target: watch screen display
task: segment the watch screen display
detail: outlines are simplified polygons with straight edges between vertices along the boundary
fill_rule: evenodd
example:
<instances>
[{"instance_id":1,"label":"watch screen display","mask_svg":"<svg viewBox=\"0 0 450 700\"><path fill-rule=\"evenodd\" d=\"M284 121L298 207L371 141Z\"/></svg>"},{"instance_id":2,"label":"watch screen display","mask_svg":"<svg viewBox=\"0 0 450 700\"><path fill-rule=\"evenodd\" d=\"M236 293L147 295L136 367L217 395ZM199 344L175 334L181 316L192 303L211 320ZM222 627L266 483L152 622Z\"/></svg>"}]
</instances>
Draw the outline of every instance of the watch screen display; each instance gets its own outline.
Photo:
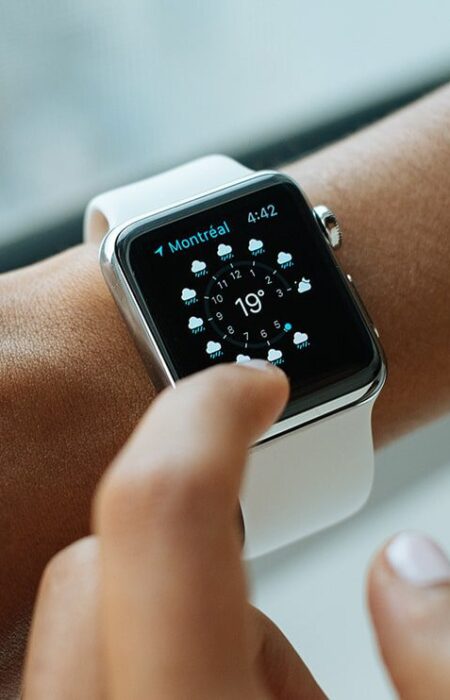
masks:
<instances>
[{"instance_id":1,"label":"watch screen display","mask_svg":"<svg viewBox=\"0 0 450 700\"><path fill-rule=\"evenodd\" d=\"M291 381L291 398L285 417L362 387L371 382L379 370L380 360L376 346L337 266L329 247L306 201L292 182L282 176L272 176L255 188L256 184L200 203L181 215L132 226L119 236L116 252L122 268L173 376L179 378L220 362L244 362L251 358L263 358L284 369Z\"/></svg>"}]
</instances>

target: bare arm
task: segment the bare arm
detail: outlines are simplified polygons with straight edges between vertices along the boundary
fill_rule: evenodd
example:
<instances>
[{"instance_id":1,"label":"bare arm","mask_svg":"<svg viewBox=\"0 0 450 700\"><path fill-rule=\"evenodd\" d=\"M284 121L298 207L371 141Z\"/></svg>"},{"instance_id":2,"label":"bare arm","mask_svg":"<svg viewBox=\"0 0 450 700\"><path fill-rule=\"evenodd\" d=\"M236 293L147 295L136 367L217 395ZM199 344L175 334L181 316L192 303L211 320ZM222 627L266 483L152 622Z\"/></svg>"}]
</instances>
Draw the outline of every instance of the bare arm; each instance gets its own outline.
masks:
<instances>
[{"instance_id":1,"label":"bare arm","mask_svg":"<svg viewBox=\"0 0 450 700\"><path fill-rule=\"evenodd\" d=\"M139 357L100 277L94 248L81 245L57 257L0 279L2 342L0 357L1 415L1 448L0 483L2 522L0 538L3 559L0 575L0 629L4 632L0 644L0 676L6 679L8 668L13 674L21 653L25 626L41 571L52 554L87 531L90 499L99 476L127 437L154 394ZM288 168L314 203L322 201L334 208L345 228L345 243L340 256L344 267L352 275L380 331L390 366L389 381L375 413L376 442L380 444L445 411L450 404L450 327L448 310L450 249L449 240L450 218L450 90L449 86L392 117Z\"/></svg>"},{"instance_id":2,"label":"bare arm","mask_svg":"<svg viewBox=\"0 0 450 700\"><path fill-rule=\"evenodd\" d=\"M430 96L341 142L291 166L288 170L304 188L313 203L323 201L337 213L345 231L344 245L339 256L346 271L350 272L379 330L389 363L389 380L375 410L375 439L379 445L448 410L450 402L450 88L446 86Z\"/></svg>"}]
</instances>

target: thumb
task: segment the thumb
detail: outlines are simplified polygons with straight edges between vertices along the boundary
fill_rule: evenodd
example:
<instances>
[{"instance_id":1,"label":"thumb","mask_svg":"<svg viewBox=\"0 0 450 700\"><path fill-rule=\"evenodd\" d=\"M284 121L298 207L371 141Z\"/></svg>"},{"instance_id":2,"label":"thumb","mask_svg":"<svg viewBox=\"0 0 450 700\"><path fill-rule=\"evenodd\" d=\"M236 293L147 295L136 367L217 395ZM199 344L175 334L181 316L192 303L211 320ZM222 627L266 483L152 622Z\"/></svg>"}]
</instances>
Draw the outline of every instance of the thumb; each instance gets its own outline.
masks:
<instances>
[{"instance_id":1,"label":"thumb","mask_svg":"<svg viewBox=\"0 0 450 700\"><path fill-rule=\"evenodd\" d=\"M369 605L381 653L388 671L402 700L438 700L450 697L450 563L443 551L430 539L421 534L404 532L394 537L376 557L371 567L368 585Z\"/></svg>"}]
</instances>

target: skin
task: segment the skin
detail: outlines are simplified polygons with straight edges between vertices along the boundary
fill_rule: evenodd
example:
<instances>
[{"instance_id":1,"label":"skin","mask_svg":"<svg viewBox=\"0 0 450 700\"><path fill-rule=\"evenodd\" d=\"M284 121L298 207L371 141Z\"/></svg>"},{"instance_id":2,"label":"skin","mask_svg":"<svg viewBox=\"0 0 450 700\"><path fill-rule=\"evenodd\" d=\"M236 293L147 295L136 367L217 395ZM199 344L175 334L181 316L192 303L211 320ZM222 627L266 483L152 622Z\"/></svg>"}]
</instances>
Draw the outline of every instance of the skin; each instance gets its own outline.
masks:
<instances>
[{"instance_id":1,"label":"skin","mask_svg":"<svg viewBox=\"0 0 450 700\"><path fill-rule=\"evenodd\" d=\"M25 698L49 698L106 697L136 700L151 697L169 699L181 698L298 698L296 688L302 688L302 698L324 698L300 659L271 623L247 604L247 588L240 556L241 542L236 520L236 504L249 445L279 416L290 390L285 374L270 365L263 369L222 365L180 382L176 390L166 390L157 400L100 485L94 504L94 536L77 545L48 571L41 590L31 642L25 686ZM71 654L59 642L74 610L76 635L71 634ZM75 569L83 572L88 581L75 596ZM73 678L83 676L84 696L73 690ZM95 619L100 620L98 636L90 635ZM148 450L149 444L159 445L157 450ZM78 556L78 567L70 562ZM71 600L77 598L76 610Z\"/></svg>"},{"instance_id":2,"label":"skin","mask_svg":"<svg viewBox=\"0 0 450 700\"><path fill-rule=\"evenodd\" d=\"M0 469L2 507L0 593L0 653L2 697L14 697L31 611L42 570L57 551L89 532L90 501L100 477L154 397L153 388L99 274L94 247L82 245L43 263L0 277L2 340L0 360L2 459ZM449 225L450 142L449 137L450 91L447 87L384 121L286 169L300 182L313 204L324 201L335 210L345 229L345 243L339 256L345 270L350 271L380 332L389 363L390 377L374 413L375 442L380 445L447 410L450 402L450 332L447 309L450 251L445 232ZM89 638L94 650L84 659L68 653L60 666L105 668L112 697L123 697L125 685L115 672L118 637L125 637L114 613L125 603L103 583L115 560L109 545L116 507L124 530L114 535L123 540L121 554L144 551L142 532L150 532L145 517L157 517L135 507L123 518L122 494L113 498L114 489L101 486L97 499L95 538L60 555L45 576L32 637L52 656L61 645L48 643L36 631L43 606L57 612L48 628L61 636L58 620L67 615L81 628L75 640ZM390 668L391 609L410 619L401 586L381 553L372 566L369 598L382 650ZM231 684L245 682L248 692L273 692L272 687L253 667L280 633L268 632L261 646L244 643L247 616L244 587L239 592L241 609L232 637L237 633L248 664ZM142 454L149 458L149 467L137 452L127 452L124 469L134 469L132 453L145 474L152 473L152 462L162 449L157 432L148 434ZM197 494L191 483L171 516L187 526ZM293 656L293 674L301 674L303 692L318 692L295 654L283 641L281 658ZM260 405L254 405L259 417L243 415L250 427L280 408L264 395ZM83 633L82 609L100 610L102 623ZM136 568L136 584L147 589L155 571L149 562L145 572ZM174 561L171 540L160 546L169 571ZM238 551L229 540L229 556L235 555L234 572L240 572ZM45 592L55 588L66 595L65 604ZM274 674L268 661L268 673L275 684L282 674ZM133 528L133 513L140 511L140 525ZM254 633L268 622L247 625ZM158 633L169 621L158 618ZM139 504L138 487L129 496ZM28 678L38 673L30 661ZM127 479L118 479L127 494ZM196 477L195 484L202 493L203 483ZM77 600L75 612L66 603ZM244 467L236 456L238 473ZM232 498L235 509L238 482ZM427 663L413 667L427 670ZM127 650L130 660L137 651Z\"/></svg>"},{"instance_id":3,"label":"skin","mask_svg":"<svg viewBox=\"0 0 450 700\"><path fill-rule=\"evenodd\" d=\"M369 570L367 597L381 656L387 668L399 696L407 700L443 700L449 697L450 691L450 579L439 584L417 587L399 577L389 564L384 547L375 557Z\"/></svg>"}]
</instances>

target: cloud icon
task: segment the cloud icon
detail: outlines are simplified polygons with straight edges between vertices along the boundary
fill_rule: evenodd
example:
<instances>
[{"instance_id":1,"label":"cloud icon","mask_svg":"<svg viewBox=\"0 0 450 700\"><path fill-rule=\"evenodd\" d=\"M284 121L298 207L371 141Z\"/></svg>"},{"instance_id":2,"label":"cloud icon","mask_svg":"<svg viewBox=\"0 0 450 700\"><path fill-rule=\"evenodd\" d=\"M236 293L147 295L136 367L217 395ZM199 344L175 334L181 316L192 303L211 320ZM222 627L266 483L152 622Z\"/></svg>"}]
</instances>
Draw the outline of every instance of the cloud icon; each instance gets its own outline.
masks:
<instances>
[{"instance_id":1,"label":"cloud icon","mask_svg":"<svg viewBox=\"0 0 450 700\"><path fill-rule=\"evenodd\" d=\"M181 296L182 301L188 301L196 297L196 291L192 289L187 288L183 288Z\"/></svg>"},{"instance_id":2,"label":"cloud icon","mask_svg":"<svg viewBox=\"0 0 450 700\"><path fill-rule=\"evenodd\" d=\"M288 263L292 261L292 256L291 254L286 252L280 251L277 258L277 263L281 265L284 264Z\"/></svg>"},{"instance_id":3,"label":"cloud icon","mask_svg":"<svg viewBox=\"0 0 450 700\"><path fill-rule=\"evenodd\" d=\"M248 248L250 252L255 252L263 248L263 242L260 240L254 239L250 239L249 243Z\"/></svg>"},{"instance_id":4,"label":"cloud icon","mask_svg":"<svg viewBox=\"0 0 450 700\"><path fill-rule=\"evenodd\" d=\"M206 268L206 263L202 261L196 260L192 261L191 270L194 273L198 273L204 271Z\"/></svg>"},{"instance_id":5,"label":"cloud icon","mask_svg":"<svg viewBox=\"0 0 450 700\"><path fill-rule=\"evenodd\" d=\"M311 290L311 285L310 280L303 277L301 281L299 282L298 287L298 292L300 293L304 293L310 290Z\"/></svg>"},{"instance_id":6,"label":"cloud icon","mask_svg":"<svg viewBox=\"0 0 450 700\"><path fill-rule=\"evenodd\" d=\"M209 354L213 354L219 352L221 349L221 344L218 342L213 341L209 341L207 344L206 351Z\"/></svg>"},{"instance_id":7,"label":"cloud icon","mask_svg":"<svg viewBox=\"0 0 450 700\"><path fill-rule=\"evenodd\" d=\"M271 348L268 353L267 357L268 361L274 361L279 360L282 356L282 351Z\"/></svg>"},{"instance_id":8,"label":"cloud icon","mask_svg":"<svg viewBox=\"0 0 450 700\"><path fill-rule=\"evenodd\" d=\"M239 363L243 363L247 362L251 360L250 356L242 354L238 354L236 358L236 362Z\"/></svg>"},{"instance_id":9,"label":"cloud icon","mask_svg":"<svg viewBox=\"0 0 450 700\"><path fill-rule=\"evenodd\" d=\"M308 336L306 333L300 332L296 332L294 335L293 340L294 344L298 345L304 343L308 341Z\"/></svg>"},{"instance_id":10,"label":"cloud icon","mask_svg":"<svg viewBox=\"0 0 450 700\"><path fill-rule=\"evenodd\" d=\"M230 255L232 252L232 247L229 245L221 243L218 247L217 252L218 256L222 257L225 256Z\"/></svg>"},{"instance_id":11,"label":"cloud icon","mask_svg":"<svg viewBox=\"0 0 450 700\"><path fill-rule=\"evenodd\" d=\"M188 326L190 330L194 330L202 326L203 324L203 319L199 317L191 316L189 319Z\"/></svg>"}]
</instances>

